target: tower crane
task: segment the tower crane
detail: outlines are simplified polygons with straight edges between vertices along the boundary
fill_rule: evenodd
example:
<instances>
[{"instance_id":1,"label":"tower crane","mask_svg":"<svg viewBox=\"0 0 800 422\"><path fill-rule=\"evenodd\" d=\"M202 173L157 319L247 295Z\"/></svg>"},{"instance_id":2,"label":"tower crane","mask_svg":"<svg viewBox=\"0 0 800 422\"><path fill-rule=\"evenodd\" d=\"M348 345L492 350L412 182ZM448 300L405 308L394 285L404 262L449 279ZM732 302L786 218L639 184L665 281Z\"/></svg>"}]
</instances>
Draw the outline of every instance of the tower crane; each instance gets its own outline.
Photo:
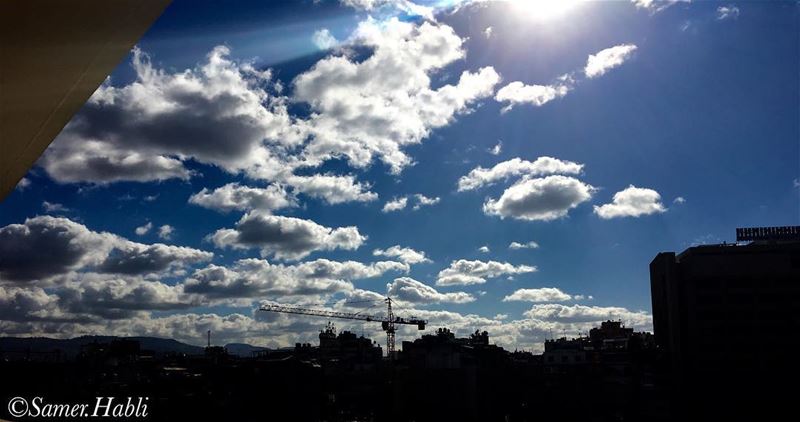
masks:
<instances>
[{"instance_id":1,"label":"tower crane","mask_svg":"<svg viewBox=\"0 0 800 422\"><path fill-rule=\"evenodd\" d=\"M405 318L395 316L392 309L392 299L388 297L383 300L387 305L387 312L386 316L380 316L314 309L300 307L268 304L263 305L258 309L261 311L292 314L318 316L322 317L344 319L381 322L382 328L387 334L387 353L390 358L394 358L395 346L395 324L417 325L418 330L424 330L427 324L426 320L415 318Z\"/></svg>"}]
</instances>

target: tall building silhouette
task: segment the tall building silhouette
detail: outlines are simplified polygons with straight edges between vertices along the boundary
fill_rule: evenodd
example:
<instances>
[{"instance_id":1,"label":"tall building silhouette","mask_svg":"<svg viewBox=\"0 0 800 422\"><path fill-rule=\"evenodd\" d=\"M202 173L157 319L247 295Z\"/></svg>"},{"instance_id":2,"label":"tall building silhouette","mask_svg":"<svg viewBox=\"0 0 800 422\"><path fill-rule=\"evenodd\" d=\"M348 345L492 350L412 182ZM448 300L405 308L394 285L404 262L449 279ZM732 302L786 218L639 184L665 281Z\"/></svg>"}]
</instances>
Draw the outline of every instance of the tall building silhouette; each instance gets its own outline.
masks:
<instances>
[{"instance_id":1,"label":"tall building silhouette","mask_svg":"<svg viewBox=\"0 0 800 422\"><path fill-rule=\"evenodd\" d=\"M728 415L739 418L761 415L765 412L776 412L788 403L790 391L785 386L795 382L799 371L797 355L800 344L800 227L737 229L737 243L691 247L679 254L668 252L658 254L650 265L654 333L665 370L671 379L674 411L686 416L700 412L710 415Z\"/></svg>"}]
</instances>

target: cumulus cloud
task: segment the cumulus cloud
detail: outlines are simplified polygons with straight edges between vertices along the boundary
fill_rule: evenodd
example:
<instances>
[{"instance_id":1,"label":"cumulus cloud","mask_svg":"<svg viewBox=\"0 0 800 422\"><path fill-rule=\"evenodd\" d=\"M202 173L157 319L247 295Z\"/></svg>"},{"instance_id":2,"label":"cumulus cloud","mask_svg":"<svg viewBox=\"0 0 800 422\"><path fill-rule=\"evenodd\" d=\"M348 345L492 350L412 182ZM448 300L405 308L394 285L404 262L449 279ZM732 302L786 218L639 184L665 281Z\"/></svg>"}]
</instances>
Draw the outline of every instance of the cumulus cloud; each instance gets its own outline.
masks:
<instances>
[{"instance_id":1,"label":"cumulus cloud","mask_svg":"<svg viewBox=\"0 0 800 422\"><path fill-rule=\"evenodd\" d=\"M513 250L526 249L534 249L539 248L539 244L537 242L533 241L525 242L526 243L521 243L514 241L509 244L508 248Z\"/></svg>"},{"instance_id":2,"label":"cumulus cloud","mask_svg":"<svg viewBox=\"0 0 800 422\"><path fill-rule=\"evenodd\" d=\"M513 177L524 175L537 176L551 174L580 174L584 168L583 164L573 162L550 157L544 156L538 158L532 162L518 158L514 158L497 164L491 168L478 167L472 170L466 175L461 177L458 182L458 191L467 191L477 189L483 186Z\"/></svg>"},{"instance_id":3,"label":"cumulus cloud","mask_svg":"<svg viewBox=\"0 0 800 422\"><path fill-rule=\"evenodd\" d=\"M494 278L506 275L511 275L529 273L537 271L537 267L524 265L515 266L509 263L493 261L486 262L477 260L461 260L452 261L449 267L439 272L437 278L436 285L442 286L484 284L488 278Z\"/></svg>"},{"instance_id":4,"label":"cumulus cloud","mask_svg":"<svg viewBox=\"0 0 800 422\"><path fill-rule=\"evenodd\" d=\"M488 253L490 252L490 248L488 246L484 245L479 248L478 247L478 251L484 253Z\"/></svg>"},{"instance_id":5,"label":"cumulus cloud","mask_svg":"<svg viewBox=\"0 0 800 422\"><path fill-rule=\"evenodd\" d=\"M545 85L535 84L527 84L520 81L514 81L504 86L498 90L494 98L498 102L507 103L500 111L504 113L510 110L516 105L527 104L538 107L565 96L579 84L583 82L579 71L573 71L560 76L553 82ZM637 48L634 44L623 44L605 49L595 54L589 55L586 65L582 70L583 76L590 79L601 76L611 69L619 66L629 59Z\"/></svg>"},{"instance_id":6,"label":"cumulus cloud","mask_svg":"<svg viewBox=\"0 0 800 422\"><path fill-rule=\"evenodd\" d=\"M212 265L199 269L178 284L170 285L131 274L85 273L68 273L48 292L36 286L29 286L24 289L15 285L0 285L0 320L68 322L88 324L102 320L135 319L149 316L148 311L173 310L220 304L252 307L254 300L269 299L320 301L340 292L351 296L354 290L351 280L377 277L388 272L408 272L408 264L391 261L381 261L367 264L351 261L316 260L293 265L276 265L259 259L245 259L236 262L230 267Z\"/></svg>"},{"instance_id":7,"label":"cumulus cloud","mask_svg":"<svg viewBox=\"0 0 800 422\"><path fill-rule=\"evenodd\" d=\"M183 293L181 286L171 286L158 281L151 281L136 277L113 276L105 274L87 273L75 275L58 287L57 292L59 310L66 314L71 314L75 317L84 318L100 317L106 319L115 319L130 318L137 315L142 315L143 311L184 309L199 304L191 297Z\"/></svg>"},{"instance_id":8,"label":"cumulus cloud","mask_svg":"<svg viewBox=\"0 0 800 422\"><path fill-rule=\"evenodd\" d=\"M514 81L503 87L499 90L495 96L495 100L499 102L509 102L502 110L507 111L511 110L515 105L522 104L530 104L534 106L541 106L555 99L563 97L570 91L571 87L566 84L544 85L527 85L519 81Z\"/></svg>"},{"instance_id":9,"label":"cumulus cloud","mask_svg":"<svg viewBox=\"0 0 800 422\"><path fill-rule=\"evenodd\" d=\"M238 260L231 268L214 265L210 265L194 272L183 284L184 292L197 294L210 299L223 299L246 298L253 299L280 298L349 292L353 292L352 280L378 277L388 272L408 272L409 268L408 264L391 261L381 261L369 264L352 261L341 262L322 259L291 265L272 264L264 260L252 259Z\"/></svg>"},{"instance_id":10,"label":"cumulus cloud","mask_svg":"<svg viewBox=\"0 0 800 422\"><path fill-rule=\"evenodd\" d=\"M605 49L595 54L589 56L584 71L586 77L593 78L601 76L611 69L619 66L632 56L633 52L637 49L637 46L630 44L623 44Z\"/></svg>"},{"instance_id":11,"label":"cumulus cloud","mask_svg":"<svg viewBox=\"0 0 800 422\"><path fill-rule=\"evenodd\" d=\"M674 204L682 204L686 202L686 200L684 197L680 196L677 196L673 201Z\"/></svg>"},{"instance_id":12,"label":"cumulus cloud","mask_svg":"<svg viewBox=\"0 0 800 422\"><path fill-rule=\"evenodd\" d=\"M98 271L110 273L133 274L143 274L155 272L162 272L179 263L181 267L209 260L213 257L212 253L198 250L191 248L160 244L145 245L133 242L120 242L97 267Z\"/></svg>"},{"instance_id":13,"label":"cumulus cloud","mask_svg":"<svg viewBox=\"0 0 800 422\"><path fill-rule=\"evenodd\" d=\"M332 205L348 202L370 202L378 199L378 195L370 190L370 186L356 181L353 175L340 176L342 175L316 174L309 176L301 176L293 175L287 178L287 183L294 187L295 191L299 192L311 197L319 198Z\"/></svg>"},{"instance_id":14,"label":"cumulus cloud","mask_svg":"<svg viewBox=\"0 0 800 422\"><path fill-rule=\"evenodd\" d=\"M719 6L717 9L717 20L737 19L740 13L739 8L733 5L726 6Z\"/></svg>"},{"instance_id":15,"label":"cumulus cloud","mask_svg":"<svg viewBox=\"0 0 800 422\"><path fill-rule=\"evenodd\" d=\"M13 224L0 228L0 281L8 280L13 281L41 280L79 270L92 269L103 272L138 274L167 271L172 268L185 266L209 260L213 257L212 253L190 248L157 244L147 245L130 241L110 233L91 231L85 226L65 218L46 216L39 216L27 219L23 224Z\"/></svg>"},{"instance_id":16,"label":"cumulus cloud","mask_svg":"<svg viewBox=\"0 0 800 422\"><path fill-rule=\"evenodd\" d=\"M387 284L388 295L393 298L401 301L419 304L446 303L467 303L476 300L473 296L467 293L463 292L442 293L431 287L423 283L408 277L396 278L392 283Z\"/></svg>"},{"instance_id":17,"label":"cumulus cloud","mask_svg":"<svg viewBox=\"0 0 800 422\"><path fill-rule=\"evenodd\" d=\"M151 222L147 222L147 223L141 226L135 228L135 234L139 236L142 236L146 234L152 229L153 225Z\"/></svg>"},{"instance_id":18,"label":"cumulus cloud","mask_svg":"<svg viewBox=\"0 0 800 422\"><path fill-rule=\"evenodd\" d=\"M457 83L431 88L433 75L465 56L463 41L450 26L433 22L414 23L391 19L378 21L369 19L361 23L345 43L347 47L323 59L291 81L291 94L284 94L283 84L273 79L271 72L255 69L251 63L233 60L227 47L215 47L202 64L180 71L158 69L138 47L131 55L135 81L119 87L105 82L52 144L39 163L55 181L65 183L84 182L103 184L124 181L156 181L175 178L185 180L196 174L184 165L190 160L219 167L227 172L281 185L332 204L350 201L372 201L378 197L352 175L313 174L312 170L331 160L343 159L356 168L364 168L379 159L396 174L413 162L402 150L427 138L432 130L449 124L459 115L468 113L477 102L492 95L500 77L491 67L463 72ZM297 117L288 111L289 102L306 103L309 112ZM386 2L412 8L416 6L402 2ZM235 200L229 207L246 207ZM368 51L366 59L355 52Z\"/></svg>"},{"instance_id":19,"label":"cumulus cloud","mask_svg":"<svg viewBox=\"0 0 800 422\"><path fill-rule=\"evenodd\" d=\"M46 201L43 201L42 206L45 212L50 213L62 213L70 211L70 209L59 203L54 203Z\"/></svg>"},{"instance_id":20,"label":"cumulus cloud","mask_svg":"<svg viewBox=\"0 0 800 422\"><path fill-rule=\"evenodd\" d=\"M495 215L504 218L509 217L517 219L547 221L565 217L570 210L587 201L591 198L595 190L592 186L572 177L556 175L543 178L525 178L505 190L499 199L489 199L483 206L483 211L488 215Z\"/></svg>"},{"instance_id":21,"label":"cumulus cloud","mask_svg":"<svg viewBox=\"0 0 800 422\"><path fill-rule=\"evenodd\" d=\"M287 260L295 260L303 258L316 251L340 249L351 250L357 249L366 240L366 236L362 236L355 226L335 228L324 227L310 220L291 217L269 215L257 212L249 212L238 221L234 229L220 229L207 237L219 248L229 247L237 249L260 248L262 256L273 256L278 259Z\"/></svg>"},{"instance_id":22,"label":"cumulus cloud","mask_svg":"<svg viewBox=\"0 0 800 422\"><path fill-rule=\"evenodd\" d=\"M493 155L499 155L502 151L502 141L498 141L498 142L495 146L490 149L489 148L489 153Z\"/></svg>"},{"instance_id":23,"label":"cumulus cloud","mask_svg":"<svg viewBox=\"0 0 800 422\"><path fill-rule=\"evenodd\" d=\"M377 249L373 250L373 256L384 256L397 259L408 264L431 263L432 261L426 257L425 252L421 251L417 251L411 248L403 247L399 245L395 245L385 249Z\"/></svg>"},{"instance_id":24,"label":"cumulus cloud","mask_svg":"<svg viewBox=\"0 0 800 422\"><path fill-rule=\"evenodd\" d=\"M456 85L445 85L435 90L431 88L431 74L464 57L463 40L447 25L425 22L420 25L400 21L394 18L380 23L372 19L361 22L351 39L352 44L372 48L372 54L365 60L357 61L345 55L332 56L319 61L309 70L297 76L293 83L295 100L305 102L311 106L312 114L307 123L311 137L303 152L305 162L312 164L335 158L345 158L352 167L364 168L376 157L389 166L392 172L398 173L412 161L403 151L404 146L419 143L430 134L431 130L449 124L456 115L468 112L471 104L492 94L500 78L493 68L487 67L474 72L464 71Z\"/></svg>"},{"instance_id":25,"label":"cumulus cloud","mask_svg":"<svg viewBox=\"0 0 800 422\"><path fill-rule=\"evenodd\" d=\"M159 227L158 232L158 237L165 240L169 240L174 233L175 230L173 226L167 225L163 225Z\"/></svg>"},{"instance_id":26,"label":"cumulus cloud","mask_svg":"<svg viewBox=\"0 0 800 422\"><path fill-rule=\"evenodd\" d=\"M396 197L385 203L382 209L382 213L387 213L405 209L412 198L415 203L412 208L413 211L417 211L425 206L431 206L437 204L441 201L441 197L428 197L422 194L417 193L410 196L406 196Z\"/></svg>"},{"instance_id":27,"label":"cumulus cloud","mask_svg":"<svg viewBox=\"0 0 800 422\"><path fill-rule=\"evenodd\" d=\"M13 224L0 228L0 279L27 280L45 278L89 265L97 265L106 257L117 241L116 237L108 233L96 233L89 230L84 226L68 219L46 216L27 219L24 224ZM45 261L40 258L46 256Z\"/></svg>"},{"instance_id":28,"label":"cumulus cloud","mask_svg":"<svg viewBox=\"0 0 800 422\"><path fill-rule=\"evenodd\" d=\"M658 213L662 213L667 210L661 202L661 197L659 193L654 190L645 188L639 188L631 185L627 188L614 194L612 203L594 206L594 211L600 218L607 219L622 217L636 217Z\"/></svg>"},{"instance_id":29,"label":"cumulus cloud","mask_svg":"<svg viewBox=\"0 0 800 422\"><path fill-rule=\"evenodd\" d=\"M237 183L230 183L210 191L205 187L199 192L192 195L189 199L189 203L222 212L259 210L268 213L278 209L290 207L297 205L294 199L281 185L270 185L265 188L258 188L243 186Z\"/></svg>"},{"instance_id":30,"label":"cumulus cloud","mask_svg":"<svg viewBox=\"0 0 800 422\"><path fill-rule=\"evenodd\" d=\"M27 177L22 177L19 181L15 187L16 190L23 191L30 187L32 183Z\"/></svg>"},{"instance_id":31,"label":"cumulus cloud","mask_svg":"<svg viewBox=\"0 0 800 422\"><path fill-rule=\"evenodd\" d=\"M0 321L26 322L43 320L58 321L71 321L76 319L70 315L66 315L58 306L58 297L54 295L49 294L41 288L37 287L23 288L15 286L6 286L0 285Z\"/></svg>"},{"instance_id":32,"label":"cumulus cloud","mask_svg":"<svg viewBox=\"0 0 800 422\"><path fill-rule=\"evenodd\" d=\"M643 311L631 311L625 308L619 307L611 307L589 306L576 304L572 305L554 304L537 304L523 314L527 317L542 320L550 320L562 322L586 322L621 319L627 321L631 324L640 325L646 325L651 323L651 319L650 315Z\"/></svg>"},{"instance_id":33,"label":"cumulus cloud","mask_svg":"<svg viewBox=\"0 0 800 422\"><path fill-rule=\"evenodd\" d=\"M396 198L386 202L383 207L382 210L383 213L387 213L401 210L406 208L408 201L408 197L399 197L401 198Z\"/></svg>"},{"instance_id":34,"label":"cumulus cloud","mask_svg":"<svg viewBox=\"0 0 800 422\"><path fill-rule=\"evenodd\" d=\"M369 191L369 186L356 181L353 175L344 176L325 174L316 174L308 176L302 176L292 175L285 178L284 182L293 188L293 192L288 192L282 184L271 184L265 188L258 188L239 185L238 183L231 183L211 191L206 188L190 197L189 202L201 206L223 212L235 210L245 211L256 210L268 212L297 205L295 193L301 193L314 198L319 198L331 205L347 202L368 202L378 199L377 193Z\"/></svg>"},{"instance_id":35,"label":"cumulus cloud","mask_svg":"<svg viewBox=\"0 0 800 422\"><path fill-rule=\"evenodd\" d=\"M503 302L514 301L541 302L558 302L571 300L572 296L564 292L557 288L537 288L535 289L518 289L510 295L504 296Z\"/></svg>"},{"instance_id":36,"label":"cumulus cloud","mask_svg":"<svg viewBox=\"0 0 800 422\"><path fill-rule=\"evenodd\" d=\"M312 36L312 41L316 47L322 50L326 50L330 49L334 47L338 44L338 41L331 33L327 28L323 28L314 32Z\"/></svg>"},{"instance_id":37,"label":"cumulus cloud","mask_svg":"<svg viewBox=\"0 0 800 422\"><path fill-rule=\"evenodd\" d=\"M422 194L415 194L414 197L416 199L416 203L412 209L417 210L424 206L431 206L436 204L440 202L441 198L439 197L428 197Z\"/></svg>"},{"instance_id":38,"label":"cumulus cloud","mask_svg":"<svg viewBox=\"0 0 800 422\"><path fill-rule=\"evenodd\" d=\"M106 83L100 87L47 150L40 162L51 177L60 182L78 182L107 183L123 180L150 181L173 178L186 179L193 174L183 165L186 159L192 158L200 162L215 165L229 172L247 171L256 175L282 170L284 166L276 162L273 152L262 143L266 138L279 148L288 147L302 140L297 128L286 110L285 99L267 94L265 87L271 83L271 73L257 70L247 63L236 63L229 58L229 48L220 46L213 49L204 64L195 68L173 73L155 68L145 54L135 47L132 62L136 77L135 81L120 88Z\"/></svg>"},{"instance_id":39,"label":"cumulus cloud","mask_svg":"<svg viewBox=\"0 0 800 422\"><path fill-rule=\"evenodd\" d=\"M631 0L636 6L638 8L646 10L653 14L657 13L664 10L677 3L683 2L688 3L692 0Z\"/></svg>"},{"instance_id":40,"label":"cumulus cloud","mask_svg":"<svg viewBox=\"0 0 800 422\"><path fill-rule=\"evenodd\" d=\"M386 10L392 13L402 12L411 15L420 16L430 20L434 20L434 8L417 4L408 0L341 0L341 3L357 10L361 10L371 12L377 12L382 10Z\"/></svg>"}]
</instances>

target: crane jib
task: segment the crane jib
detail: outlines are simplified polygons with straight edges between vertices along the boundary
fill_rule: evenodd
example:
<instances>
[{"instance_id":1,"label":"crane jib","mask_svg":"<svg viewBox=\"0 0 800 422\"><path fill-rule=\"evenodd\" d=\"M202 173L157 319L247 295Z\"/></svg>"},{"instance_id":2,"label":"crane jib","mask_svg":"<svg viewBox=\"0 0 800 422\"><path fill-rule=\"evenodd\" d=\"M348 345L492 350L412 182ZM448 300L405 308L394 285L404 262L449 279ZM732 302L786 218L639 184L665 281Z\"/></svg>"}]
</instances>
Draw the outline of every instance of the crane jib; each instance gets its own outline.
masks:
<instances>
[{"instance_id":1,"label":"crane jib","mask_svg":"<svg viewBox=\"0 0 800 422\"><path fill-rule=\"evenodd\" d=\"M414 318L404 318L394 316L392 309L392 298L386 298L387 308L387 315L384 317L371 315L305 308L292 306L276 305L262 305L258 310L270 312L315 316L331 318L381 322L383 330L387 333L387 353L390 358L394 358L394 350L395 324L413 325L417 325L418 330L424 330L427 324L426 320Z\"/></svg>"}]
</instances>

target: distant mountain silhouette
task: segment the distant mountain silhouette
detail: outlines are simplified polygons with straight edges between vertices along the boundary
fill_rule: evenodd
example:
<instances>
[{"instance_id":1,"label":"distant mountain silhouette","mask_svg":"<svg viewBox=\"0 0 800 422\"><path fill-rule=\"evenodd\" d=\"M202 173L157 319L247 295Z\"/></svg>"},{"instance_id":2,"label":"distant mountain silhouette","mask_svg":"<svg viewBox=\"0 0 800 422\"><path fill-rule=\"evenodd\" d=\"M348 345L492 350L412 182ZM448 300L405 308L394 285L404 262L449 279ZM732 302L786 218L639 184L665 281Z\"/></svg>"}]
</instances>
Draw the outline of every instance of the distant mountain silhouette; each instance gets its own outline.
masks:
<instances>
[{"instance_id":1,"label":"distant mountain silhouette","mask_svg":"<svg viewBox=\"0 0 800 422\"><path fill-rule=\"evenodd\" d=\"M154 351L158 355L168 353L183 353L193 355L201 354L205 351L202 347L194 346L171 339L151 337L126 337L104 336L82 336L77 338L67 339L58 339L43 337L0 337L0 352L25 352L29 351L34 353L47 352L59 350L68 358L73 358L79 354L82 345L93 343L108 343L115 339L122 338L139 341L142 349Z\"/></svg>"},{"instance_id":2,"label":"distant mountain silhouette","mask_svg":"<svg viewBox=\"0 0 800 422\"><path fill-rule=\"evenodd\" d=\"M259 351L268 350L267 348L249 345L250 344L238 343L230 343L225 346L229 354L238 356L243 357L251 357L253 351Z\"/></svg>"}]
</instances>

